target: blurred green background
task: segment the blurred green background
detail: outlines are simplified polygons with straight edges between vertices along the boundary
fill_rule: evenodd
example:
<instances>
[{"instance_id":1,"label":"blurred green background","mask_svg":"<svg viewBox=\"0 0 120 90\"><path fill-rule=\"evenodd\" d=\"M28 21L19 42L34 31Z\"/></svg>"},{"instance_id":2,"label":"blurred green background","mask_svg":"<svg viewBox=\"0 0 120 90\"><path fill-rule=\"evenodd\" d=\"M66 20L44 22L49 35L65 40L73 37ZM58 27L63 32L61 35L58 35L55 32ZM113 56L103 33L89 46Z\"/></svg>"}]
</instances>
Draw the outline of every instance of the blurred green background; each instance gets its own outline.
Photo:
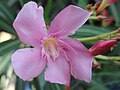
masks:
<instances>
[{"instance_id":1,"label":"blurred green background","mask_svg":"<svg viewBox=\"0 0 120 90\"><path fill-rule=\"evenodd\" d=\"M17 35L12 26L12 24L17 14L24 4L25 3L32 0L30 0L0 0L0 90L65 90L65 86L63 85L56 84L52 84L44 80L44 71L39 77L34 79L29 82L25 82L20 79L15 75L13 70L11 66L11 62L10 58L12 53L16 50L25 46L24 44L20 42ZM98 61L101 65L101 69L93 69L93 76L92 81L91 83L87 83L82 81L76 80L72 77L71 80L71 90L120 90L120 62L118 61L112 61L98 60ZM110 26L106 27L102 27L101 22L99 21L90 20L76 32L76 34L70 37L79 38L90 37L108 32L112 31L119 27L120 27L120 0L118 0L117 3L110 5L107 9L109 13L109 16L113 16L114 17L114 21ZM82 7L82 8L86 9L87 4L98 2L100 0L33 0L34 1L43 6L45 11L44 13L44 17L47 24L51 24L50 23L55 16L61 10L65 7L71 4ZM112 51L104 55L111 56L120 56L120 43L118 42L116 47L114 47ZM84 45L89 48L90 47L98 41L94 41L96 42L85 42Z\"/></svg>"}]
</instances>

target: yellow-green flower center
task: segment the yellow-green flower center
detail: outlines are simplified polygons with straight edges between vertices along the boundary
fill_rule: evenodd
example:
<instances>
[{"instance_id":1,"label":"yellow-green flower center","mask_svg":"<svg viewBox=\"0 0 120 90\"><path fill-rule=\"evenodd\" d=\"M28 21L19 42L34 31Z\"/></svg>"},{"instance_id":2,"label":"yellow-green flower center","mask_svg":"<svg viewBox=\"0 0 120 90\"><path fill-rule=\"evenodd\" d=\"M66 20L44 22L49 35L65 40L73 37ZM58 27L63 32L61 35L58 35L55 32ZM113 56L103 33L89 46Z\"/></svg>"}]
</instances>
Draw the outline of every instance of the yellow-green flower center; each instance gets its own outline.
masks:
<instances>
[{"instance_id":1,"label":"yellow-green flower center","mask_svg":"<svg viewBox=\"0 0 120 90\"><path fill-rule=\"evenodd\" d=\"M59 55L59 49L58 51L59 46L58 41L54 38L49 38L45 40L44 45L44 46L46 53L50 56L55 60Z\"/></svg>"}]
</instances>

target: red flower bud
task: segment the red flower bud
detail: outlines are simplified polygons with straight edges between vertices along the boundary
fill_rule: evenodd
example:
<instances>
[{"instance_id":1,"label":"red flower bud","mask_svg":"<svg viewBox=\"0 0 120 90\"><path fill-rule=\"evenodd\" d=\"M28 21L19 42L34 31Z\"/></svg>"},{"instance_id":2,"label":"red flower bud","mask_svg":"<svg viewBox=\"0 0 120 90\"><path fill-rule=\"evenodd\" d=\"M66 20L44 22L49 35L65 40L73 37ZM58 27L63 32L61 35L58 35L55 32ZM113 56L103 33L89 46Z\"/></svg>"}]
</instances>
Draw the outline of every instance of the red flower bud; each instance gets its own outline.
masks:
<instances>
[{"instance_id":1,"label":"red flower bud","mask_svg":"<svg viewBox=\"0 0 120 90\"><path fill-rule=\"evenodd\" d=\"M108 11L106 10L104 10L102 14L104 16L108 16Z\"/></svg>"},{"instance_id":2,"label":"red flower bud","mask_svg":"<svg viewBox=\"0 0 120 90\"><path fill-rule=\"evenodd\" d=\"M100 6L101 2L100 0L99 2L95 3L94 7L97 8Z\"/></svg>"},{"instance_id":3,"label":"red flower bud","mask_svg":"<svg viewBox=\"0 0 120 90\"><path fill-rule=\"evenodd\" d=\"M107 27L111 24L113 23L114 19L113 17L109 17L111 18L107 18L103 19L102 25L103 27Z\"/></svg>"},{"instance_id":4,"label":"red flower bud","mask_svg":"<svg viewBox=\"0 0 120 90\"><path fill-rule=\"evenodd\" d=\"M98 16L98 20L104 20L108 18L106 16L98 15L97 18Z\"/></svg>"},{"instance_id":5,"label":"red flower bud","mask_svg":"<svg viewBox=\"0 0 120 90\"><path fill-rule=\"evenodd\" d=\"M111 17L104 20L110 24L115 20L113 19L115 18Z\"/></svg>"},{"instance_id":6,"label":"red flower bud","mask_svg":"<svg viewBox=\"0 0 120 90\"><path fill-rule=\"evenodd\" d=\"M86 8L87 8L88 11L91 11L92 9L92 4L88 4Z\"/></svg>"},{"instance_id":7,"label":"red flower bud","mask_svg":"<svg viewBox=\"0 0 120 90\"><path fill-rule=\"evenodd\" d=\"M105 53L112 47L115 45L116 41L117 40L108 40L104 41L101 41L97 43L88 50L92 53L91 54L95 56L98 55Z\"/></svg>"}]
</instances>

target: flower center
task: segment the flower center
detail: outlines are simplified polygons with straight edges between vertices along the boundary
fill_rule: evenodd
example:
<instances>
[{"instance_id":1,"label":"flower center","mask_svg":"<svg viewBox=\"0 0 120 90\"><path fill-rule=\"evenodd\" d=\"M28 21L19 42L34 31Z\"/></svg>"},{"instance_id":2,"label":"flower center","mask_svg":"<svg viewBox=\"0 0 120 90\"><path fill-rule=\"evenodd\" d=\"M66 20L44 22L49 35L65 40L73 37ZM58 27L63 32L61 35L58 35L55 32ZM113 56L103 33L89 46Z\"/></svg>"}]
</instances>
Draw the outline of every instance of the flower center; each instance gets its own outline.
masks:
<instances>
[{"instance_id":1,"label":"flower center","mask_svg":"<svg viewBox=\"0 0 120 90\"><path fill-rule=\"evenodd\" d=\"M44 48L47 55L47 56L51 56L54 60L58 57L60 52L59 51L58 49L59 47L58 41L54 38L49 38L45 40L44 44Z\"/></svg>"}]
</instances>

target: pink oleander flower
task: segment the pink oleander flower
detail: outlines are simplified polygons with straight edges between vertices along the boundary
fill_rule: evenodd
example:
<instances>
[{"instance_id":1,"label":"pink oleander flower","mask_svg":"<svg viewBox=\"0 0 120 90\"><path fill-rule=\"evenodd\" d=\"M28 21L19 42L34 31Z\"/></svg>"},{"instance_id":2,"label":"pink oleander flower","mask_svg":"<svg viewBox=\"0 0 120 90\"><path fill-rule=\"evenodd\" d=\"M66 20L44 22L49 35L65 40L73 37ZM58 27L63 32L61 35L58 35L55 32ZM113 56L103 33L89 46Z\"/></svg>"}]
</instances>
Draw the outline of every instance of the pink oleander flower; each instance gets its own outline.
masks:
<instances>
[{"instance_id":1,"label":"pink oleander flower","mask_svg":"<svg viewBox=\"0 0 120 90\"><path fill-rule=\"evenodd\" d=\"M109 49L110 51L110 48L114 46L116 42L116 40L107 40L105 41L101 41L92 46L89 50L93 56L94 56L106 53Z\"/></svg>"},{"instance_id":2,"label":"pink oleander flower","mask_svg":"<svg viewBox=\"0 0 120 90\"><path fill-rule=\"evenodd\" d=\"M22 9L17 16L13 24L14 27L21 41L26 44L29 45L33 46L33 48L26 48L17 50L11 57L12 63L13 68L15 72L20 78L24 80L28 80L38 76L42 73L43 69L47 66L45 73L45 80L49 81L53 83L58 83L62 84L69 85L70 81L70 78L71 74L77 79L87 81L85 82L90 82L91 80L91 73L93 57L86 47L84 47L83 44L71 38L66 37L75 33L75 31L85 23L91 14L91 13L80 8L76 6L71 5L62 10L54 19L51 23L51 24L48 30L46 30L46 27L43 16L43 10L42 6L36 6L38 5L34 2L28 2L28 3L24 5Z\"/></svg>"}]
</instances>

